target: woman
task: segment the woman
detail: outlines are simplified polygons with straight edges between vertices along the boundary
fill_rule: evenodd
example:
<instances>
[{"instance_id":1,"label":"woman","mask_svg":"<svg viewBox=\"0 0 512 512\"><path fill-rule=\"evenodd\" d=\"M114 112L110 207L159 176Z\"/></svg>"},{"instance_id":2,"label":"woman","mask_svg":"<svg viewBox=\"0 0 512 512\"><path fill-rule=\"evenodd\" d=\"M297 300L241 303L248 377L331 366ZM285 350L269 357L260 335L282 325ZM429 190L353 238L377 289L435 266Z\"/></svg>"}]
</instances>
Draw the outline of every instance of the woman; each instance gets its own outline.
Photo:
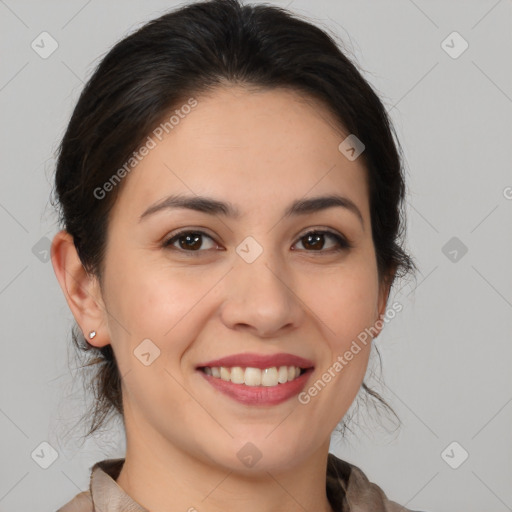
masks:
<instances>
[{"instance_id":1,"label":"woman","mask_svg":"<svg viewBox=\"0 0 512 512\"><path fill-rule=\"evenodd\" d=\"M329 454L330 437L361 389L375 395L363 382L372 344L393 307L387 304L392 282L415 266L400 244L404 187L400 157L384 107L369 85L326 33L274 6L241 6L235 0L216 0L191 4L154 20L116 45L103 59L81 95L62 142L56 172L56 190L63 228L52 241L52 263L78 327L74 342L98 357L91 362L99 365L95 391L98 400L92 432L112 409L122 416L126 432L126 457L101 461L92 468L90 489L78 495L59 511L229 510L404 511L358 468Z\"/></svg>"}]
</instances>

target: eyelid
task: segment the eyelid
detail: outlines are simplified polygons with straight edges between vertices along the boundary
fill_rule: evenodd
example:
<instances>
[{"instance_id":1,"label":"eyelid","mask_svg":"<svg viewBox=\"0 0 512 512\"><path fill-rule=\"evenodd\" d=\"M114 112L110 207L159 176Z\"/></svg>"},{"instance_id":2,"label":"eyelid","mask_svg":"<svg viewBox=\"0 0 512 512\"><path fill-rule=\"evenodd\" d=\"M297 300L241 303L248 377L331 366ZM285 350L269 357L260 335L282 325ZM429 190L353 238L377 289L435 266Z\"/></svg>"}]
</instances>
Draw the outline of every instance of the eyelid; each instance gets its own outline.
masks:
<instances>
[{"instance_id":1,"label":"eyelid","mask_svg":"<svg viewBox=\"0 0 512 512\"><path fill-rule=\"evenodd\" d=\"M163 239L162 244L163 248L172 247L171 241L185 235L189 233L196 233L202 236L210 238L215 244L219 245L214 236L208 233L205 228L186 227L188 228L179 229L171 233ZM181 251L177 249L178 251L183 252L204 252L202 251Z\"/></svg>"},{"instance_id":2,"label":"eyelid","mask_svg":"<svg viewBox=\"0 0 512 512\"><path fill-rule=\"evenodd\" d=\"M301 238L309 233L316 232L324 232L337 236L339 236L346 239L345 235L338 231L333 229L326 226L312 226L314 227L309 227L304 230L297 235L297 239Z\"/></svg>"},{"instance_id":3,"label":"eyelid","mask_svg":"<svg viewBox=\"0 0 512 512\"><path fill-rule=\"evenodd\" d=\"M340 238L345 244L347 249L349 248L353 248L354 246L350 238L349 238L343 233L339 231L329 227L320 225L320 226L309 227L304 231L300 233L297 237L297 242L303 237L309 233L314 233L318 232L325 233L329 234L336 238Z\"/></svg>"}]
</instances>

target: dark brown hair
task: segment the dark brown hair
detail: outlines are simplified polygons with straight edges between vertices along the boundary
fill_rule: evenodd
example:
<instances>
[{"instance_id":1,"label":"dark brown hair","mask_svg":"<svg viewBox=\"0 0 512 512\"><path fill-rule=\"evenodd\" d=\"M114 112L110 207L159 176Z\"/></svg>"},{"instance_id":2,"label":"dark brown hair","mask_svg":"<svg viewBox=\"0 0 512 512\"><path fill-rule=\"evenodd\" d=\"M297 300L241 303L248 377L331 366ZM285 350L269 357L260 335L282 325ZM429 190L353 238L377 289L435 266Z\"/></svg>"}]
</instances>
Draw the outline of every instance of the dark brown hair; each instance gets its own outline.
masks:
<instances>
[{"instance_id":1,"label":"dark brown hair","mask_svg":"<svg viewBox=\"0 0 512 512\"><path fill-rule=\"evenodd\" d=\"M372 88L327 32L279 7L266 5L243 5L237 0L212 0L188 4L151 21L115 45L102 60L83 89L58 150L55 183L55 202L59 210L61 226L71 234L83 267L101 280L109 215L121 186L115 187L100 200L94 192L112 177L164 117L188 98L210 91L224 84L234 84L267 89L290 88L323 103L348 133L353 134L365 144L363 156L368 173L372 233L380 278L391 283L415 269L412 259L401 247L405 228L403 206L405 191L400 147L385 108ZM95 400L88 436L96 431L111 412L123 414L120 377L114 354L110 345L98 349L88 344L75 325L72 337L77 348L87 354L85 366L97 368L91 382ZM380 396L363 382L362 389L394 413Z\"/></svg>"}]
</instances>

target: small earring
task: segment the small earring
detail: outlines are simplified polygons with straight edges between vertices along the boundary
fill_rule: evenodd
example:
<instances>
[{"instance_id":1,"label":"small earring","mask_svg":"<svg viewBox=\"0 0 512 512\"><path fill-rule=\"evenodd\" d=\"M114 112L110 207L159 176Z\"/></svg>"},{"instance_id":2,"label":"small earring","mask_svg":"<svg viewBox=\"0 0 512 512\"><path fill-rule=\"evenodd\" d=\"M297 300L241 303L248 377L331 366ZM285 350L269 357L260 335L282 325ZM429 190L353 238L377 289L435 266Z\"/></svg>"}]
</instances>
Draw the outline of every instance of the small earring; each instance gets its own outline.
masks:
<instances>
[{"instance_id":1,"label":"small earring","mask_svg":"<svg viewBox=\"0 0 512 512\"><path fill-rule=\"evenodd\" d=\"M96 335L96 331L90 331L89 335L89 339L93 339Z\"/></svg>"}]
</instances>

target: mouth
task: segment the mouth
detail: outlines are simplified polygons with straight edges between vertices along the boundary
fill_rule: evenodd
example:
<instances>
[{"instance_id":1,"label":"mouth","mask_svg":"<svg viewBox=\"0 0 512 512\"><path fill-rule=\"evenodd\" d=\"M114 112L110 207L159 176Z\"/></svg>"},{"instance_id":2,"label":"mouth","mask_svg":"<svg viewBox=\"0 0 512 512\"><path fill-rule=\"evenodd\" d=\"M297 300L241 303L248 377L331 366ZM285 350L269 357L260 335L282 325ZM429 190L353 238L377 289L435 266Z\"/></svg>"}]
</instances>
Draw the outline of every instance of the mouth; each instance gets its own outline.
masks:
<instances>
[{"instance_id":1,"label":"mouth","mask_svg":"<svg viewBox=\"0 0 512 512\"><path fill-rule=\"evenodd\" d=\"M261 369L252 367L203 367L197 370L216 391L244 405L257 406L266 406L277 405L293 398L303 390L314 369L313 367L307 368L280 366ZM284 369L286 369L286 382L284 382ZM219 377L214 376L214 372L219 375ZM287 379L289 374L291 380Z\"/></svg>"},{"instance_id":2,"label":"mouth","mask_svg":"<svg viewBox=\"0 0 512 512\"><path fill-rule=\"evenodd\" d=\"M212 387L231 398L246 405L275 405L283 402L293 397L301 392L314 369L312 362L303 358L289 354L279 354L271 356L263 356L256 354L239 354L201 364L195 368Z\"/></svg>"},{"instance_id":3,"label":"mouth","mask_svg":"<svg viewBox=\"0 0 512 512\"><path fill-rule=\"evenodd\" d=\"M215 366L211 367L207 366L198 368L203 373L215 379L220 379L224 381L247 386L255 386L272 387L284 384L293 381L305 373L308 369L295 366L283 366L263 368L234 366L234 367Z\"/></svg>"}]
</instances>

